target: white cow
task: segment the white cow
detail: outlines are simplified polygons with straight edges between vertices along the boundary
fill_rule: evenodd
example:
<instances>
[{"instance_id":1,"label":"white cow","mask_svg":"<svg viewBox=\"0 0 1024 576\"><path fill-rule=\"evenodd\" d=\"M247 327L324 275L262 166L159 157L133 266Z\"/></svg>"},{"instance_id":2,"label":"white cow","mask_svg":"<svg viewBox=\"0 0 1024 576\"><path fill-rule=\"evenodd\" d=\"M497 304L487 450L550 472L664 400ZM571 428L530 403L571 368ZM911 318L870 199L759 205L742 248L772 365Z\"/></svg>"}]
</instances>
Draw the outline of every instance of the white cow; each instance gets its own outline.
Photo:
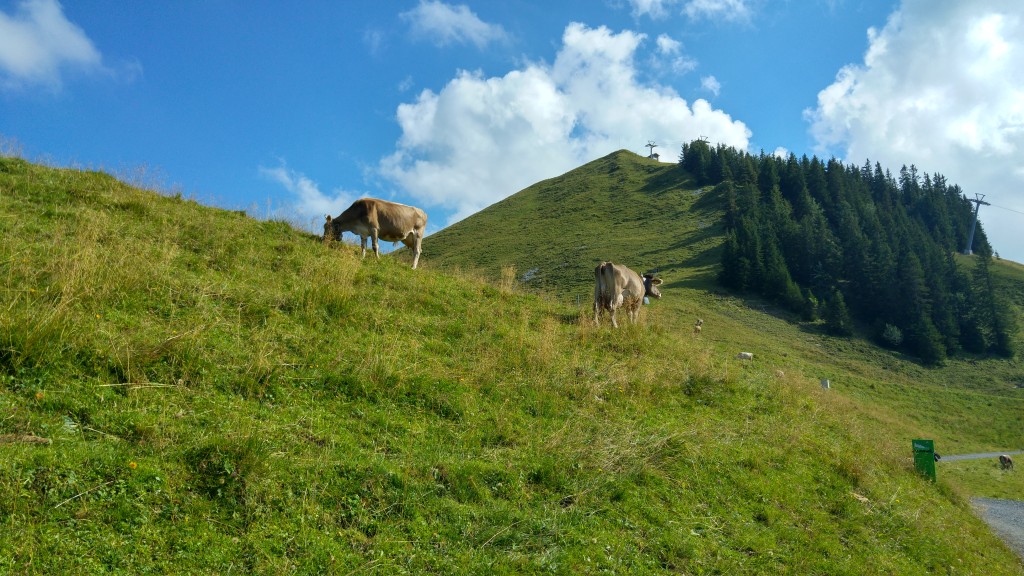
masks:
<instances>
[{"instance_id":1,"label":"white cow","mask_svg":"<svg viewBox=\"0 0 1024 576\"><path fill-rule=\"evenodd\" d=\"M363 258L366 253L366 238L371 237L374 254L379 258L378 239L394 242L401 241L414 252L412 268L416 269L421 252L421 243L424 236L427 219L426 213L419 208L372 198L363 198L356 201L336 219L327 214L324 226L323 241L341 240L343 232L349 231L360 237Z\"/></svg>"},{"instance_id":2,"label":"white cow","mask_svg":"<svg viewBox=\"0 0 1024 576\"><path fill-rule=\"evenodd\" d=\"M594 315L595 324L599 324L599 314L605 310L609 311L612 325L617 328L616 311L620 307L626 310L631 321L635 324L640 306L645 296L660 298L661 294L657 287L663 280L647 273L642 276L625 266L607 262L603 262L595 268Z\"/></svg>"}]
</instances>

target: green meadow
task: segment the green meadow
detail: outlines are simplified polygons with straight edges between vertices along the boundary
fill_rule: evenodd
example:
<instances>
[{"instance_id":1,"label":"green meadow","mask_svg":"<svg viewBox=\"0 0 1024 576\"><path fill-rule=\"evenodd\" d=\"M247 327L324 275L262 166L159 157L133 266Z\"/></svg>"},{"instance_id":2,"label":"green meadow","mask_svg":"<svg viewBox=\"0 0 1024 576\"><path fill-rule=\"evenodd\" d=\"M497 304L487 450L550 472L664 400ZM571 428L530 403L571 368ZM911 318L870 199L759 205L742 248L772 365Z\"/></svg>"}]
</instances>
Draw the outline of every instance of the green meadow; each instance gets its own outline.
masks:
<instances>
[{"instance_id":1,"label":"green meadow","mask_svg":"<svg viewBox=\"0 0 1024 576\"><path fill-rule=\"evenodd\" d=\"M259 221L175 195L130 186L105 173L48 167L0 157L0 574L1024 574L1024 564L970 510L970 495L1010 497L1021 483L978 462L941 464L935 485L914 473L909 440L931 437L942 454L1024 447L1024 370L1018 358L961 357L935 369L857 338L840 340L757 299L722 292L714 283L722 210L711 190L689 188L669 167L620 152L535 186L427 239L418 271L403 251L364 262L352 244L330 245L281 221ZM593 326L590 307L594 266L601 258L659 272L665 297L644 308L638 325ZM1003 286L1020 308L1024 270L996 261ZM635 210L613 210L632 196L641 200ZM696 317L705 320L702 334L691 331ZM738 351L754 352L753 361L736 360Z\"/></svg>"}]
</instances>

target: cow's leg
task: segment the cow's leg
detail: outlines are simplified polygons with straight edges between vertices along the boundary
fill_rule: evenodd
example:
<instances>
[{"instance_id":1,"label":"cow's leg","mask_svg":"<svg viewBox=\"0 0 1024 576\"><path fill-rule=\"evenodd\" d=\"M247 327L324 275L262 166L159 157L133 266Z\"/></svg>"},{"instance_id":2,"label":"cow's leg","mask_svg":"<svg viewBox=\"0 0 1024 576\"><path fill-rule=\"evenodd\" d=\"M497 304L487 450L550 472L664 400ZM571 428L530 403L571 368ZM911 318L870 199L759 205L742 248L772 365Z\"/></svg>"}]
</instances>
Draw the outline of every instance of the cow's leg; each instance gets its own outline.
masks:
<instances>
[{"instance_id":1,"label":"cow's leg","mask_svg":"<svg viewBox=\"0 0 1024 576\"><path fill-rule=\"evenodd\" d=\"M371 229L371 233L372 243L373 250L377 259L379 259L379 250L378 235L379 231L376 229Z\"/></svg>"},{"instance_id":2,"label":"cow's leg","mask_svg":"<svg viewBox=\"0 0 1024 576\"><path fill-rule=\"evenodd\" d=\"M367 237L364 235L360 235L360 239L361 249L362 250L361 255L362 258L365 258L366 250Z\"/></svg>"},{"instance_id":3,"label":"cow's leg","mask_svg":"<svg viewBox=\"0 0 1024 576\"><path fill-rule=\"evenodd\" d=\"M613 328L618 328L618 326L616 318L616 307L615 309L614 307L610 309L610 315L611 321Z\"/></svg>"},{"instance_id":4,"label":"cow's leg","mask_svg":"<svg viewBox=\"0 0 1024 576\"><path fill-rule=\"evenodd\" d=\"M423 237L421 233L414 233L415 237L414 256L413 264L412 265L412 269L416 269L422 250L421 246Z\"/></svg>"},{"instance_id":5,"label":"cow's leg","mask_svg":"<svg viewBox=\"0 0 1024 576\"><path fill-rule=\"evenodd\" d=\"M414 256L412 267L412 269L416 269L421 251L422 236L418 235L414 232L400 241L413 252Z\"/></svg>"}]
</instances>

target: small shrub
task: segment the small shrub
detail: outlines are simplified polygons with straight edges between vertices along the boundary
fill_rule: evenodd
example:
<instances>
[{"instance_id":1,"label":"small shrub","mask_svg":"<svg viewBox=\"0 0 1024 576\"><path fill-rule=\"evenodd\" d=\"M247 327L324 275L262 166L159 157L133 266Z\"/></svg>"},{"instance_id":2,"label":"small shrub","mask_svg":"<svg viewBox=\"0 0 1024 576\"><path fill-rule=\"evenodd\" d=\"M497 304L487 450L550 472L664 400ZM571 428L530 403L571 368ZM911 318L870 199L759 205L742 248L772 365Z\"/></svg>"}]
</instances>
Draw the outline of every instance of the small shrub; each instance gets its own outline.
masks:
<instances>
[{"instance_id":1,"label":"small shrub","mask_svg":"<svg viewBox=\"0 0 1024 576\"><path fill-rule=\"evenodd\" d=\"M881 335L882 340L885 345L891 348L898 348L903 343L904 339L902 331L897 327L887 323L885 325Z\"/></svg>"}]
</instances>

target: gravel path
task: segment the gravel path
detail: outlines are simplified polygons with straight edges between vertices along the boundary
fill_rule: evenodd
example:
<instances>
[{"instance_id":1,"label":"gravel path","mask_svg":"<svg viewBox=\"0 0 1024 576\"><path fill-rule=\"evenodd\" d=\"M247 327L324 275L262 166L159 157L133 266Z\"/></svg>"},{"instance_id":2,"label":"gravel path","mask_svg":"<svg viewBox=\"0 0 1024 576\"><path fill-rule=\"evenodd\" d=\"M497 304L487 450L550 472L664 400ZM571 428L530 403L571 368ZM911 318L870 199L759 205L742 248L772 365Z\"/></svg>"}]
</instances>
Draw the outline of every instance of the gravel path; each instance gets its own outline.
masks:
<instances>
[{"instance_id":1,"label":"gravel path","mask_svg":"<svg viewBox=\"0 0 1024 576\"><path fill-rule=\"evenodd\" d=\"M1024 560L1024 501L976 497L971 498L971 502L978 514L1007 545L1012 549ZM942 456L939 462L989 458L996 459L1002 454L1011 455L1024 453L1020 450L999 452Z\"/></svg>"},{"instance_id":2,"label":"gravel path","mask_svg":"<svg viewBox=\"0 0 1024 576\"><path fill-rule=\"evenodd\" d=\"M981 516L989 525L1020 557L1024 560L1024 502L1015 500L998 499L977 497L970 500Z\"/></svg>"},{"instance_id":3,"label":"gravel path","mask_svg":"<svg viewBox=\"0 0 1024 576\"><path fill-rule=\"evenodd\" d=\"M1022 454L1024 451L1018 451L1012 451L998 452L974 454L950 455L941 455L940 462L988 458L997 459L1001 454L1009 455Z\"/></svg>"}]
</instances>

